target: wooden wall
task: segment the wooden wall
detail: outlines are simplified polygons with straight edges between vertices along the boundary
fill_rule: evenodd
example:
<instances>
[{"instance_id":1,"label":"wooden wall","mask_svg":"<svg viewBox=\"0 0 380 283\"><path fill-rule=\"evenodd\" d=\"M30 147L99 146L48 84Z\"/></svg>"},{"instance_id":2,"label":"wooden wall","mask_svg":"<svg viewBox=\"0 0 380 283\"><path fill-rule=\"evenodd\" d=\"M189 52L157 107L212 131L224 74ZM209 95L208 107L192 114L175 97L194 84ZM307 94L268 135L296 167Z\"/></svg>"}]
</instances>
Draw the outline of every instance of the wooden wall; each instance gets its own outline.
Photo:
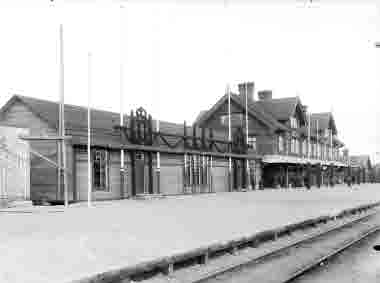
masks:
<instances>
[{"instance_id":1,"label":"wooden wall","mask_svg":"<svg viewBox=\"0 0 380 283\"><path fill-rule=\"evenodd\" d=\"M227 133L228 129L228 125L225 125L221 124L220 117L222 115L226 115L228 112L228 107L227 102L219 108L202 126L208 127L222 131ZM265 134L268 130L268 129L266 125L260 121L255 117L249 114L248 119L249 129L249 133L254 134L252 135ZM245 113L245 110L241 107L233 102L231 104L231 113Z\"/></svg>"},{"instance_id":2,"label":"wooden wall","mask_svg":"<svg viewBox=\"0 0 380 283\"><path fill-rule=\"evenodd\" d=\"M122 195L120 183L120 151L110 151L110 157L109 178L110 176L109 185L109 191L92 191L92 199L97 200L120 199ZM87 200L88 190L88 174L87 155L87 151L85 150L76 149L76 182L77 200L83 201ZM125 154L125 164L127 171L127 183L125 187L124 196L130 195L131 191L131 182L130 177L131 169L129 156Z\"/></svg>"},{"instance_id":3,"label":"wooden wall","mask_svg":"<svg viewBox=\"0 0 380 283\"><path fill-rule=\"evenodd\" d=\"M23 199L30 200L30 172L29 149L29 144L17 137L21 134L28 134L28 129L1 126L0 129L0 199L5 198L9 200Z\"/></svg>"},{"instance_id":4,"label":"wooden wall","mask_svg":"<svg viewBox=\"0 0 380 283\"><path fill-rule=\"evenodd\" d=\"M30 196L32 200L37 200L42 198L47 199L56 199L57 195L57 169L50 164L35 155L31 154L30 157ZM46 122L40 117L35 114L24 104L20 102L15 102L0 118L0 125L25 128L29 130L29 134L35 136L53 136L58 134L56 129L51 125ZM36 151L45 156L57 162L57 142L53 141L31 141L29 144L32 150ZM73 158L72 146L69 143L66 148L67 150L67 164L70 170L72 170ZM73 199L73 178L68 174L68 181L69 199ZM57 197L62 199L63 195Z\"/></svg>"}]
</instances>

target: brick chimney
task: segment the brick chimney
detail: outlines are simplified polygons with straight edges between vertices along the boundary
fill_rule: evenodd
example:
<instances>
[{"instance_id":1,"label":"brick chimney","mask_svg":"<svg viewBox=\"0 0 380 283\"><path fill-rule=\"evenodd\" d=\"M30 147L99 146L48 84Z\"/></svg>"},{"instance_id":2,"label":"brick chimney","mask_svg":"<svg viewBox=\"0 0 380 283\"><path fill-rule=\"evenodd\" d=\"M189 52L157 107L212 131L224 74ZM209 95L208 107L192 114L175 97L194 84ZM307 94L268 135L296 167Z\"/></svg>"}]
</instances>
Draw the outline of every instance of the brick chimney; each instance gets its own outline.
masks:
<instances>
[{"instance_id":1,"label":"brick chimney","mask_svg":"<svg viewBox=\"0 0 380 283\"><path fill-rule=\"evenodd\" d=\"M239 95L244 102L245 102L246 95L248 98L248 102L253 102L254 98L254 82L246 82L244 83L239 83L238 86Z\"/></svg>"},{"instance_id":2,"label":"brick chimney","mask_svg":"<svg viewBox=\"0 0 380 283\"><path fill-rule=\"evenodd\" d=\"M270 90L263 90L258 92L258 96L259 100L271 100L272 98L272 91Z\"/></svg>"}]
</instances>

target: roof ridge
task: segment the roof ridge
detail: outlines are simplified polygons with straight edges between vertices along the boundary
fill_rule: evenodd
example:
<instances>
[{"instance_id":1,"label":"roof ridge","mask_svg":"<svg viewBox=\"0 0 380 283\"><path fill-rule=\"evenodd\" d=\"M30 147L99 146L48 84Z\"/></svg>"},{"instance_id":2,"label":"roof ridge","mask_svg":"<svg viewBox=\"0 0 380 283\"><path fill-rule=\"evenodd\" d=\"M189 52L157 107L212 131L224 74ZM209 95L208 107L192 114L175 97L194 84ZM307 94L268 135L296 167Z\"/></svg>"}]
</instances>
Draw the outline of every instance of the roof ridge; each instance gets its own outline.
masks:
<instances>
[{"instance_id":1,"label":"roof ridge","mask_svg":"<svg viewBox=\"0 0 380 283\"><path fill-rule=\"evenodd\" d=\"M58 105L59 105L59 103L58 101L54 101L47 99L43 99L30 96L27 96L15 94L15 96L21 99L30 99L45 103L52 103ZM117 112L111 111L97 108L91 107L91 111L97 111L110 113L115 114L120 114ZM66 103L63 104L66 106L68 106L73 108L82 109L87 109L87 107L85 106L77 105Z\"/></svg>"}]
</instances>

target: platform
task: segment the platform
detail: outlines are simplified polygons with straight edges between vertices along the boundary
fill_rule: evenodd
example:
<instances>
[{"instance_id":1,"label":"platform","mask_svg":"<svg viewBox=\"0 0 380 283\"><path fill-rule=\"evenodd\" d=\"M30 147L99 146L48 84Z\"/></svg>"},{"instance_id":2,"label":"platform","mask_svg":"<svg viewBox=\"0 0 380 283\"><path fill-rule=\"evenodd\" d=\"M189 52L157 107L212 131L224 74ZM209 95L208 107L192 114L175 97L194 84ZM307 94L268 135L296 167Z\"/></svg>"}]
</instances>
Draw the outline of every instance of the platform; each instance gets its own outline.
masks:
<instances>
[{"instance_id":1,"label":"platform","mask_svg":"<svg viewBox=\"0 0 380 283\"><path fill-rule=\"evenodd\" d=\"M33 282L67 282L111 269L115 269L213 244L262 231L326 215L335 215L345 209L380 201L380 184L350 187L342 186L310 190L298 189L287 189L211 194L188 195L158 199L136 200L108 201L94 203L92 208L87 208L85 203L72 204L67 210L60 206L4 209L0 210L0 221L2 225L0 236L0 282L24 283Z\"/></svg>"}]
</instances>

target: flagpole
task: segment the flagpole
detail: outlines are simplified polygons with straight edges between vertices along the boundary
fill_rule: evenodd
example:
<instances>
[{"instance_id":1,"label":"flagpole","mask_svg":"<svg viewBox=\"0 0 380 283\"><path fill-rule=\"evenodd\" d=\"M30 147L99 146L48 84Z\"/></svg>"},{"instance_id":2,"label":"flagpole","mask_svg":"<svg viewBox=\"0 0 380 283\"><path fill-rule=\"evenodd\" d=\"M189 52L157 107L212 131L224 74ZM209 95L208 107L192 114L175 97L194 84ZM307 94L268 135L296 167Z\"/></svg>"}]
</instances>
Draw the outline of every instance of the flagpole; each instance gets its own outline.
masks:
<instances>
[{"instance_id":1,"label":"flagpole","mask_svg":"<svg viewBox=\"0 0 380 283\"><path fill-rule=\"evenodd\" d=\"M124 118L123 105L124 99L123 101L124 86L123 82L124 68L123 62L124 58L123 53L123 36L122 17L122 13L124 6L120 4L120 54L119 75L119 82L120 110L120 124L121 130L124 125ZM125 182L124 153L124 149L120 149L120 182L121 198L125 198L125 190L124 192Z\"/></svg>"},{"instance_id":2,"label":"flagpole","mask_svg":"<svg viewBox=\"0 0 380 283\"><path fill-rule=\"evenodd\" d=\"M91 71L92 55L89 51L88 56L88 113L87 117L88 123L88 136L87 149L88 181L88 197L87 195L88 201L88 207L91 207L92 195L92 185L91 164L91 91L92 93L91 84L92 75Z\"/></svg>"},{"instance_id":3,"label":"flagpole","mask_svg":"<svg viewBox=\"0 0 380 283\"><path fill-rule=\"evenodd\" d=\"M62 139L65 135L65 119L64 114L65 116L64 109L64 49L63 25L61 23L60 26L60 97L61 127L61 131L60 136L61 134L62 140L61 139L62 150L63 172L64 198L64 204L67 209L68 206L68 190L66 176L66 156L65 139Z\"/></svg>"},{"instance_id":4,"label":"flagpole","mask_svg":"<svg viewBox=\"0 0 380 283\"><path fill-rule=\"evenodd\" d=\"M248 147L249 135L248 118L248 84L246 81L245 86L245 105L246 111L245 115L246 125L246 143ZM249 164L249 160L247 157L246 162L246 169L247 179L246 181L247 189L249 189L251 185L250 182L250 171ZM247 152L248 150L248 148L247 147Z\"/></svg>"},{"instance_id":5,"label":"flagpole","mask_svg":"<svg viewBox=\"0 0 380 283\"><path fill-rule=\"evenodd\" d=\"M231 98L230 87L228 83L227 85L228 104L228 132L229 150L230 154L231 152L231 139L232 141L231 134ZM231 176L232 178L232 160L230 155L229 158L229 190L232 191L231 186L232 188Z\"/></svg>"},{"instance_id":6,"label":"flagpole","mask_svg":"<svg viewBox=\"0 0 380 283\"><path fill-rule=\"evenodd\" d=\"M160 194L160 153L158 150L156 154L157 162L156 172L157 186L157 194ZM156 131L158 135L160 131L160 122L158 118L156 120Z\"/></svg>"}]
</instances>

